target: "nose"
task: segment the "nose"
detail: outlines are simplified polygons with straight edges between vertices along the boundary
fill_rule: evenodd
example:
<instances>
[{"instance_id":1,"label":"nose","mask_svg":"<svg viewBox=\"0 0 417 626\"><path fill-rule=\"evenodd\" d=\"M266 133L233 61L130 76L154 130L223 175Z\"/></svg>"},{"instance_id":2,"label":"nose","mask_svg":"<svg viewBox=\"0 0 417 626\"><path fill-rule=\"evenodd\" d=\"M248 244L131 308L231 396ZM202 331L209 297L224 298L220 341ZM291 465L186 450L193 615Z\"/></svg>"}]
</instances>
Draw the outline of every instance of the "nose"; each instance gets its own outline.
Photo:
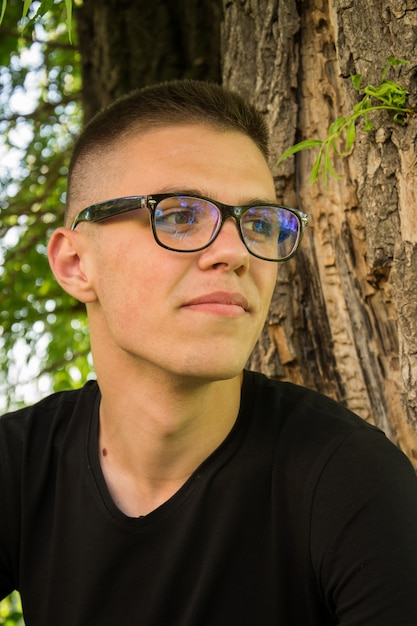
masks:
<instances>
[{"instance_id":1,"label":"nose","mask_svg":"<svg viewBox=\"0 0 417 626\"><path fill-rule=\"evenodd\" d=\"M221 269L225 271L234 271L240 276L248 271L250 263L250 254L243 242L238 231L238 226L235 219L230 217L223 223L222 227L215 240L211 243L209 247L202 251L199 258L199 265L201 269L208 269L212 268Z\"/></svg>"}]
</instances>

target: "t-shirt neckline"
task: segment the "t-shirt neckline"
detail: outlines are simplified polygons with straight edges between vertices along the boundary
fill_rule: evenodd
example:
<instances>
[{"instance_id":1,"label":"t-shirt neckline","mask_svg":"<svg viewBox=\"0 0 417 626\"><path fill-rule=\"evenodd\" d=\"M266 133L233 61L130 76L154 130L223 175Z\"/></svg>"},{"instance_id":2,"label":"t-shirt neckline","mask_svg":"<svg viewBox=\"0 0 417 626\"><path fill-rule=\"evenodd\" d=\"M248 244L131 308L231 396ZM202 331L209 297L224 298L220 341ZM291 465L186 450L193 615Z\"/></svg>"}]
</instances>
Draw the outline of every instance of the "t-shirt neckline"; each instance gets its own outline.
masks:
<instances>
[{"instance_id":1,"label":"t-shirt neckline","mask_svg":"<svg viewBox=\"0 0 417 626\"><path fill-rule=\"evenodd\" d=\"M101 395L98 387L91 409L89 419L87 442L87 461L90 472L99 500L106 512L116 523L137 528L155 524L176 512L191 495L207 474L226 462L233 456L241 441L248 425L254 393L255 379L252 372L245 371L242 382L240 408L235 423L224 440L196 469L185 483L168 500L145 516L131 517L122 512L117 506L110 494L101 468L98 443L99 421L99 410Z\"/></svg>"}]
</instances>

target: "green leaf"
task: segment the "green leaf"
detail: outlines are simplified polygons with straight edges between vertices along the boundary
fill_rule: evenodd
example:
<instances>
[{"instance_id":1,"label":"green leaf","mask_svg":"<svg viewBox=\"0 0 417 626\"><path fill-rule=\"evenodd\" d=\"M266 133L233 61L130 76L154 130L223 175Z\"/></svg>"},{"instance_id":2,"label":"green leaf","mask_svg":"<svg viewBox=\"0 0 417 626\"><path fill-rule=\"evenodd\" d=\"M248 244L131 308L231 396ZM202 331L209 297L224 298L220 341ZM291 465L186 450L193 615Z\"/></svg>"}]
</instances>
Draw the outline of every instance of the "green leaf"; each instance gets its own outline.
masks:
<instances>
[{"instance_id":1,"label":"green leaf","mask_svg":"<svg viewBox=\"0 0 417 626\"><path fill-rule=\"evenodd\" d=\"M322 145L323 141L312 139L308 139L310 140L305 140L294 145L285 151L279 158L276 163L276 165L280 164L283 161L289 157L303 150L314 148Z\"/></svg>"},{"instance_id":2,"label":"green leaf","mask_svg":"<svg viewBox=\"0 0 417 626\"><path fill-rule=\"evenodd\" d=\"M346 152L350 152L353 146L355 140L356 134L356 129L355 120L352 120L348 126L346 130Z\"/></svg>"},{"instance_id":3,"label":"green leaf","mask_svg":"<svg viewBox=\"0 0 417 626\"><path fill-rule=\"evenodd\" d=\"M395 122L403 126L405 125L405 121L404 119L405 113L401 112L397 112L394 116L393 118Z\"/></svg>"},{"instance_id":4,"label":"green leaf","mask_svg":"<svg viewBox=\"0 0 417 626\"><path fill-rule=\"evenodd\" d=\"M352 75L351 76L352 81L354 89L358 91L359 91L362 78L362 75L360 74L354 74Z\"/></svg>"},{"instance_id":5,"label":"green leaf","mask_svg":"<svg viewBox=\"0 0 417 626\"><path fill-rule=\"evenodd\" d=\"M327 183L327 172L333 177L337 179L340 179L340 177L335 170L332 164L330 156L332 145L329 143L326 148L324 159L324 181L326 185Z\"/></svg>"},{"instance_id":6,"label":"green leaf","mask_svg":"<svg viewBox=\"0 0 417 626\"><path fill-rule=\"evenodd\" d=\"M43 0L40 4L36 12L25 27L27 29L31 29L34 25L37 20L42 17L52 8L54 4L54 0Z\"/></svg>"},{"instance_id":7,"label":"green leaf","mask_svg":"<svg viewBox=\"0 0 417 626\"><path fill-rule=\"evenodd\" d=\"M366 116L365 119L364 130L367 132L371 131L374 127L374 126L370 119L369 120L369 116Z\"/></svg>"},{"instance_id":8,"label":"green leaf","mask_svg":"<svg viewBox=\"0 0 417 626\"><path fill-rule=\"evenodd\" d=\"M0 17L0 25L2 21L4 16L7 5L7 0L2 0L2 3Z\"/></svg>"},{"instance_id":9,"label":"green leaf","mask_svg":"<svg viewBox=\"0 0 417 626\"><path fill-rule=\"evenodd\" d=\"M42 0L42 1L37 11L36 16L37 17L41 17L43 16L50 10L54 3L54 0Z\"/></svg>"},{"instance_id":10,"label":"green leaf","mask_svg":"<svg viewBox=\"0 0 417 626\"><path fill-rule=\"evenodd\" d=\"M346 121L347 121L345 117L341 117L337 119L329 126L328 132L328 136L338 135L343 127L346 123Z\"/></svg>"},{"instance_id":11,"label":"green leaf","mask_svg":"<svg viewBox=\"0 0 417 626\"><path fill-rule=\"evenodd\" d=\"M388 63L384 69L382 73L382 75L381 80L384 81L391 67L401 65L408 64L409 62L408 60L400 59L396 59L395 57L389 56L387 59Z\"/></svg>"},{"instance_id":12,"label":"green leaf","mask_svg":"<svg viewBox=\"0 0 417 626\"><path fill-rule=\"evenodd\" d=\"M368 95L380 101L383 105L390 106L402 107L406 106L407 98L407 91L395 81L388 80L383 82L377 87L371 85L367 86L364 90Z\"/></svg>"},{"instance_id":13,"label":"green leaf","mask_svg":"<svg viewBox=\"0 0 417 626\"><path fill-rule=\"evenodd\" d=\"M318 179L319 174L321 165L322 157L322 152L320 151L318 156L315 161L312 168L310 176L310 184L314 184Z\"/></svg>"},{"instance_id":14,"label":"green leaf","mask_svg":"<svg viewBox=\"0 0 417 626\"><path fill-rule=\"evenodd\" d=\"M395 57L389 56L387 59L389 65L392 66L396 66L400 65L409 64L409 61L404 59L396 59Z\"/></svg>"},{"instance_id":15,"label":"green leaf","mask_svg":"<svg viewBox=\"0 0 417 626\"><path fill-rule=\"evenodd\" d=\"M71 44L72 42L72 0L65 0L65 4L67 16L67 25L69 40Z\"/></svg>"},{"instance_id":16,"label":"green leaf","mask_svg":"<svg viewBox=\"0 0 417 626\"><path fill-rule=\"evenodd\" d=\"M354 105L353 109L355 114L361 114L372 106L371 99L369 95L365 95L362 99L361 101Z\"/></svg>"},{"instance_id":17,"label":"green leaf","mask_svg":"<svg viewBox=\"0 0 417 626\"><path fill-rule=\"evenodd\" d=\"M22 13L22 18L25 18L27 14L31 4L32 0L24 0L23 12Z\"/></svg>"}]
</instances>

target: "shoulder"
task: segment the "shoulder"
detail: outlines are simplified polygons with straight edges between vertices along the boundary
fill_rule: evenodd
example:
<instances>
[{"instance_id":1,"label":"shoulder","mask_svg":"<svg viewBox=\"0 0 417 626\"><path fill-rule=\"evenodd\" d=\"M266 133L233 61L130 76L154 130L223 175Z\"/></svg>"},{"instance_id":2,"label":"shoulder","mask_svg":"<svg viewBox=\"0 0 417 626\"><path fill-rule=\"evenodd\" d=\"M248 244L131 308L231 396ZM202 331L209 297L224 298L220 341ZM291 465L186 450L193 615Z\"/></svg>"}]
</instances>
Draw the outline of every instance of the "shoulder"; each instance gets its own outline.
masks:
<instances>
[{"instance_id":1,"label":"shoulder","mask_svg":"<svg viewBox=\"0 0 417 626\"><path fill-rule=\"evenodd\" d=\"M393 473L398 466L407 472L413 472L411 464L405 456L384 434L380 429L364 420L339 403L315 391L289 383L277 381L253 372L248 372L248 381L252 387L252 411L258 422L271 421L276 425L276 454L280 459L280 466L286 465L292 476L299 475L302 481L308 474L310 482L314 474L317 481L325 468L333 468L345 464L348 458L352 459L356 467L372 467L384 465Z\"/></svg>"},{"instance_id":2,"label":"shoulder","mask_svg":"<svg viewBox=\"0 0 417 626\"><path fill-rule=\"evenodd\" d=\"M47 438L62 432L68 427L73 419L90 411L99 393L97 383L90 380L85 386L80 389L54 393L33 405L8 413L0 417L0 450L3 445L7 446L12 445L16 447L20 444L25 447L25 442L33 448L37 442L41 445L45 445Z\"/></svg>"},{"instance_id":3,"label":"shoulder","mask_svg":"<svg viewBox=\"0 0 417 626\"><path fill-rule=\"evenodd\" d=\"M280 423L282 432L301 435L304 431L309 434L318 433L323 427L328 436L346 434L356 430L369 429L376 433L381 433L379 429L359 417L340 403L316 391L288 382L277 381L255 372L246 372L246 382L252 387L253 410L277 419Z\"/></svg>"},{"instance_id":4,"label":"shoulder","mask_svg":"<svg viewBox=\"0 0 417 626\"><path fill-rule=\"evenodd\" d=\"M97 384L91 381L81 389L56 393L49 396L33 405L5 415L0 418L0 501L7 502L9 511L20 510L19 496L30 485L30 492L38 493L56 480L59 465L71 463L75 467L79 467L86 449L86 443L92 416L96 414L94 408L100 398Z\"/></svg>"},{"instance_id":5,"label":"shoulder","mask_svg":"<svg viewBox=\"0 0 417 626\"><path fill-rule=\"evenodd\" d=\"M67 412L78 405L88 402L98 394L98 387L97 382L92 380L88 382L82 387L78 389L56 392L42 399L34 404L5 414L0 417L0 425L13 420L21 420L26 421L34 418L37 416L44 416L48 414Z\"/></svg>"}]
</instances>

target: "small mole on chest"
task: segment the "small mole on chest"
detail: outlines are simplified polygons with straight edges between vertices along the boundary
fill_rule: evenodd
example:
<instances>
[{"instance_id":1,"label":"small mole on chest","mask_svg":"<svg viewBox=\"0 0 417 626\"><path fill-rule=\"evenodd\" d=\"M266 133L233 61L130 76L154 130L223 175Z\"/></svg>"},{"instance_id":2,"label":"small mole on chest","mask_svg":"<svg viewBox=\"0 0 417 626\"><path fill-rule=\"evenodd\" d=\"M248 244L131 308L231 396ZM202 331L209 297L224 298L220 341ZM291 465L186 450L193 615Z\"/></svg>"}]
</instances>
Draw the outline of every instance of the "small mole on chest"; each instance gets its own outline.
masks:
<instances>
[{"instance_id":1,"label":"small mole on chest","mask_svg":"<svg viewBox=\"0 0 417 626\"><path fill-rule=\"evenodd\" d=\"M108 453L106 448L103 448L102 450L102 454L103 456L107 456Z\"/></svg>"}]
</instances>

